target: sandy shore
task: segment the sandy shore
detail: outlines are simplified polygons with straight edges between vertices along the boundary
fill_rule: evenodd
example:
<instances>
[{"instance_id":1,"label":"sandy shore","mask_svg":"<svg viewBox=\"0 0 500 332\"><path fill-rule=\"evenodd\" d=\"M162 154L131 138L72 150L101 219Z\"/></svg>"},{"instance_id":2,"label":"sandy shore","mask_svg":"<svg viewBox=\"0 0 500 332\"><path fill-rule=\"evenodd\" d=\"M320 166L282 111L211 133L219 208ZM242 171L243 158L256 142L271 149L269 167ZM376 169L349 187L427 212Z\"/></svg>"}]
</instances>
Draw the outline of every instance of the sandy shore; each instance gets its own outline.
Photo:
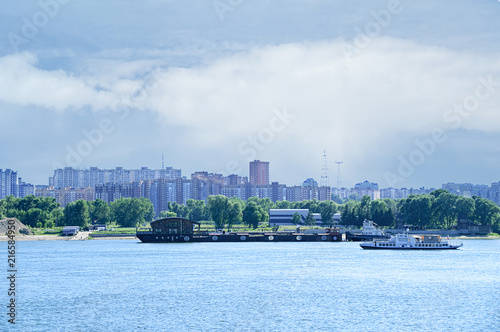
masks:
<instances>
[{"instance_id":1,"label":"sandy shore","mask_svg":"<svg viewBox=\"0 0 500 332\"><path fill-rule=\"evenodd\" d=\"M93 238L90 240L138 240L138 238L134 236L135 237L99 237Z\"/></svg>"},{"instance_id":2,"label":"sandy shore","mask_svg":"<svg viewBox=\"0 0 500 332\"><path fill-rule=\"evenodd\" d=\"M48 235L18 235L13 239L16 241L68 241L73 239L73 237L64 236ZM93 238L90 240L137 240L137 237L100 237L98 238ZM0 236L0 241L7 241L10 239L6 236Z\"/></svg>"},{"instance_id":3,"label":"sandy shore","mask_svg":"<svg viewBox=\"0 0 500 332\"><path fill-rule=\"evenodd\" d=\"M71 239L71 237L67 237L52 235L16 235L14 238L15 241L36 241L57 240L63 240L67 241ZM6 236L0 236L0 241L7 241L10 239Z\"/></svg>"}]
</instances>

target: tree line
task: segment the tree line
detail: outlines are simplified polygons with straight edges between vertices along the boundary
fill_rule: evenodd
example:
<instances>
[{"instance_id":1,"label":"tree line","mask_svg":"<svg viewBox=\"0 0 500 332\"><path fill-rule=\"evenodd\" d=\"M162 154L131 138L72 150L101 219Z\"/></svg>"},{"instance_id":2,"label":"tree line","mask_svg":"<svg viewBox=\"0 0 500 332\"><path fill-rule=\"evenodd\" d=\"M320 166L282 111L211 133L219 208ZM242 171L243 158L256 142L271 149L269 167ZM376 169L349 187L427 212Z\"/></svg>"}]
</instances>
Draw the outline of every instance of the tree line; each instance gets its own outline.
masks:
<instances>
[{"instance_id":1,"label":"tree line","mask_svg":"<svg viewBox=\"0 0 500 332\"><path fill-rule=\"evenodd\" d=\"M47 197L41 197L27 196L23 198L16 198L13 196L9 196L4 199L0 200L0 218L16 218L26 225L32 227L43 228L51 228L55 226L79 226L83 228L87 227L90 223L107 224L114 222L119 225L125 227L135 227L138 223L142 223L148 221L152 221L154 214L153 205L149 199L145 198L121 198L109 204L100 199L93 201L78 200L67 204L65 208L61 208L59 203L53 198Z\"/></svg>"},{"instance_id":2,"label":"tree line","mask_svg":"<svg viewBox=\"0 0 500 332\"><path fill-rule=\"evenodd\" d=\"M293 216L292 222L296 224L316 225L312 213L320 213L323 226L332 225L334 213L341 212L341 224L348 225L361 226L364 219L372 220L380 226L393 228L397 217L406 224L429 229L449 229L457 225L458 219L465 218L478 225L490 225L496 233L500 231L500 207L491 201L477 196L469 198L452 194L440 188L429 194L411 195L404 199L385 199L373 200L367 195L358 200L349 200L342 205L332 201L309 200L298 202L279 201L274 203L268 198L263 199L252 197L245 201L235 197L231 198L220 195L208 197L207 202L189 199L185 205L172 202L168 202L168 211L161 211L159 217L176 216L182 217L195 221L213 221L216 229L230 228L236 224L244 224L253 228L268 222L270 209L309 209L309 214L303 221L299 214ZM28 196L24 198L16 198L9 196L0 201L0 218L13 217L32 227L50 227L68 225L86 227L89 223L108 224L112 222L124 227L133 227L153 220L155 213L152 202L146 198L121 198L109 204L99 199L90 202L82 200L69 203L64 209L52 198Z\"/></svg>"},{"instance_id":3,"label":"tree line","mask_svg":"<svg viewBox=\"0 0 500 332\"><path fill-rule=\"evenodd\" d=\"M466 219L477 225L490 225L495 232L500 232L500 207L491 201L477 196L469 198L452 194L445 190L439 189L427 194L411 195L404 199L390 200L392 199L371 200L369 196L362 197L360 201L349 201L341 206L342 224L361 226L364 219L372 220L380 226L394 227L396 218L402 220L405 224L414 226L423 229L451 229L457 226L459 219Z\"/></svg>"}]
</instances>

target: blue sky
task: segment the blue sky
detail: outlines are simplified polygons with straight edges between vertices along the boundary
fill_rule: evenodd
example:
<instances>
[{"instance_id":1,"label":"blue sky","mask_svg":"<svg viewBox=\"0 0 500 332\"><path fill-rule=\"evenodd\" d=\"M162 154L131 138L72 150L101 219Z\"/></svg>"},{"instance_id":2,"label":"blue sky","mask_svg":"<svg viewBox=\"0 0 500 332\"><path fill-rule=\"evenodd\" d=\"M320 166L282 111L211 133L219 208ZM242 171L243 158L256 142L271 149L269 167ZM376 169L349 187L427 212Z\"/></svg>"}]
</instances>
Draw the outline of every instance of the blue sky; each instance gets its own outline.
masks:
<instances>
[{"instance_id":1,"label":"blue sky","mask_svg":"<svg viewBox=\"0 0 500 332\"><path fill-rule=\"evenodd\" d=\"M269 160L272 181L295 185L310 177L320 180L323 150L328 155L330 183L336 185L337 171L335 161L342 160L342 185L351 186L366 179L385 187L438 187L445 182L468 182L486 184L500 180L500 125L500 1L329 1L325 0L229 1L104 1L45 0L6 2L0 15L0 111L3 133L0 148L0 168L16 169L25 181L44 185L56 166L115 168L160 167L163 152L166 165L182 169L185 177L196 171L248 174L249 159Z\"/></svg>"}]
</instances>

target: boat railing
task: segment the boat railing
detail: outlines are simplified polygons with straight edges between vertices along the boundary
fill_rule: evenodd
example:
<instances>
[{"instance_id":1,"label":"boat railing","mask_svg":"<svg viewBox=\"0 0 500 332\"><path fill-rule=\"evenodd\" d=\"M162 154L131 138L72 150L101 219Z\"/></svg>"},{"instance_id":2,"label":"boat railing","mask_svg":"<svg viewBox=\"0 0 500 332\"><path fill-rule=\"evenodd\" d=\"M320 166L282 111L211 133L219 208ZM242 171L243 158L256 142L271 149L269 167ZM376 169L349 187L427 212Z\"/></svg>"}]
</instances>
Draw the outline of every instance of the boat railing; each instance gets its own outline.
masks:
<instances>
[{"instance_id":1,"label":"boat railing","mask_svg":"<svg viewBox=\"0 0 500 332\"><path fill-rule=\"evenodd\" d=\"M136 234L151 234L153 233L153 229L151 228L139 228L137 229L136 230Z\"/></svg>"},{"instance_id":2,"label":"boat railing","mask_svg":"<svg viewBox=\"0 0 500 332\"><path fill-rule=\"evenodd\" d=\"M208 236L210 232L208 231L194 231L193 234L195 236Z\"/></svg>"}]
</instances>

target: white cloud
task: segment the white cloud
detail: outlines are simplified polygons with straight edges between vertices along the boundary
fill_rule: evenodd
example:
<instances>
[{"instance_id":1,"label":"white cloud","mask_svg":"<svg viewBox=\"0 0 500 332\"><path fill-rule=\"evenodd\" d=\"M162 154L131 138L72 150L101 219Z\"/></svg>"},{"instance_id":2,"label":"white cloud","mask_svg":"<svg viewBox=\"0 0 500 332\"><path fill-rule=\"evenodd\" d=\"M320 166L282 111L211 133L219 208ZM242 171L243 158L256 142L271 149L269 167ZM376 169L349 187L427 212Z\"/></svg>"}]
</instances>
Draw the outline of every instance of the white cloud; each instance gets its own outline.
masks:
<instances>
[{"instance_id":1,"label":"white cloud","mask_svg":"<svg viewBox=\"0 0 500 332\"><path fill-rule=\"evenodd\" d=\"M340 49L343 40L323 42L297 43L255 48L250 51L225 57L206 65L189 68L174 68L164 67L141 81L136 75L144 72L151 62L131 62L108 61L105 66L89 66L89 72L77 77L61 70L49 71L37 68L35 56L27 53L0 58L0 101L21 105L31 105L59 110L90 107L96 110L108 110L113 108L118 100L127 100L139 110L149 110L157 113L167 127L172 126L187 128L191 134L191 141L177 142L192 150L193 154L206 155L217 153L220 158L218 166L212 159L199 168L219 167L222 171L227 160L236 159L244 162L246 156L238 153L238 146L267 128L275 115L272 110L285 108L296 117L284 130L274 134L274 139L258 152L257 159L271 159L276 155L276 170L283 174L287 172L305 174L308 169L320 170L321 152L325 148L330 155L350 160L360 172L368 171L370 166L366 158L380 154L387 155L392 146L397 147L411 146L414 137L429 135L434 128L450 129L455 122L443 118L446 111L475 93L481 78L491 77L500 84L500 56L467 53L423 45L405 40L383 37L373 40L369 46L347 61ZM469 117L462 117L460 127L470 130L487 131L499 131L500 85L496 85L493 93L479 104ZM380 165L377 174L383 173L401 152L395 152L390 162ZM144 99L129 97L142 86ZM289 181L285 174L279 181ZM289 166L293 159L293 171Z\"/></svg>"}]
</instances>

